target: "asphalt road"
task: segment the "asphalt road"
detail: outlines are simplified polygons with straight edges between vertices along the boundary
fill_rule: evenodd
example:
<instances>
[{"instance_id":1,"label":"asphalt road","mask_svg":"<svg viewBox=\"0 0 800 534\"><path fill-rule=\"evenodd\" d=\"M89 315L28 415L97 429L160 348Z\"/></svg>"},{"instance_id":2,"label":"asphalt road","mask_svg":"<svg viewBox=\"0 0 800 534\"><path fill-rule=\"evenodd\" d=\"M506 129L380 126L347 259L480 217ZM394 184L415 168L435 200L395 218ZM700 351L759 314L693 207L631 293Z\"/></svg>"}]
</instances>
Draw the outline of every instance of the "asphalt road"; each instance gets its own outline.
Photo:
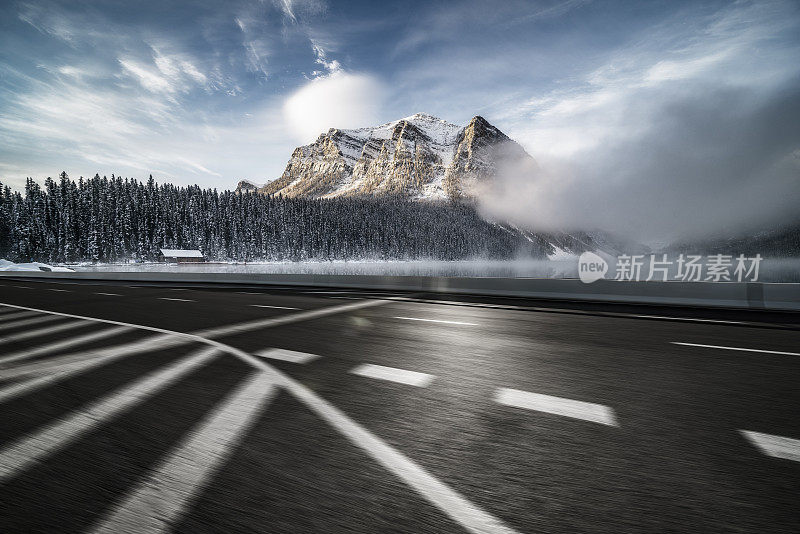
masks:
<instances>
[{"instance_id":1,"label":"asphalt road","mask_svg":"<svg viewBox=\"0 0 800 534\"><path fill-rule=\"evenodd\" d=\"M0 297L0 532L351 532L800 532L800 331L796 315L568 304L316 289L223 288L41 282L1 278Z\"/></svg>"}]
</instances>

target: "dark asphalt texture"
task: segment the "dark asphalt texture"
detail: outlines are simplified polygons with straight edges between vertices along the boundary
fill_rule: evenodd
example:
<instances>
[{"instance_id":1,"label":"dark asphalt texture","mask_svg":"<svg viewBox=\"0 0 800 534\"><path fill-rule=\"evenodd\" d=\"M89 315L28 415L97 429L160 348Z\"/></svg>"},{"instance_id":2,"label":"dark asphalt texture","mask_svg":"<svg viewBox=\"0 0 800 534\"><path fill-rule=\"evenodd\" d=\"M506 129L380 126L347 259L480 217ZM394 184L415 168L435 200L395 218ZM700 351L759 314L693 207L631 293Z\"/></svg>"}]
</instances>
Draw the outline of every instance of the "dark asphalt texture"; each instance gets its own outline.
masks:
<instances>
[{"instance_id":1,"label":"dark asphalt texture","mask_svg":"<svg viewBox=\"0 0 800 534\"><path fill-rule=\"evenodd\" d=\"M277 347L321 356L308 364L262 360L304 385L469 501L517 532L569 533L578 532L800 532L800 462L767 456L739 433L742 429L800 440L800 356L673 345L678 342L800 353L800 319L797 314L532 301L515 299L296 288L186 287L116 283L54 283L0 277L0 303L190 333L217 327L376 300L374 305L214 338L249 354ZM465 528L354 444L286 390L280 390L166 532L333 532L466 532ZM98 425L0 485L0 533L90 531L235 388L258 371L230 354L221 354L173 384ZM127 356L8 399L0 399L0 449L85 409L88 405L202 348L197 342ZM2 356L111 327L97 323L21 341L1 341L9 336L70 321L68 317L29 326L4 328L0 312L0 393L26 379L2 377L6 370L83 351L98 350L151 338L157 333L136 330L18 362L2 364ZM618 427L498 404L493 397L502 387L604 405L614 410ZM354 375L350 371L363 363L433 374L429 387L418 387ZM413 321L408 318L453 322Z\"/></svg>"}]
</instances>

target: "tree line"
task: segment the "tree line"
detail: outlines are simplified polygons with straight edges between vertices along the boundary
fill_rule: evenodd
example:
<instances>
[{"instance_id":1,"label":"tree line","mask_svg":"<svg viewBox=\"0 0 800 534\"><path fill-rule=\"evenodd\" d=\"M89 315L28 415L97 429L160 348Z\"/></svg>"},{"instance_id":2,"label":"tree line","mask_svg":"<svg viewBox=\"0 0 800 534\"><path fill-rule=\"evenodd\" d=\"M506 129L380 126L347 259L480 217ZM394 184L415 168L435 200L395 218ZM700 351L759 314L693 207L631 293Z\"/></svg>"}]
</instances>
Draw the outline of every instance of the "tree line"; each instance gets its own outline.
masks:
<instances>
[{"instance_id":1,"label":"tree line","mask_svg":"<svg viewBox=\"0 0 800 534\"><path fill-rule=\"evenodd\" d=\"M365 199L305 199L226 191L156 183L152 176L145 182L115 176L73 180L62 172L58 179L47 178L43 187L28 178L23 194L0 184L0 257L17 262L39 261L53 263L143 261L158 261L160 248L200 249L209 260L223 261L386 260L421 259L453 260L479 258L505 259L521 255L541 254L534 245L522 238L519 233L482 219L474 207L463 204L440 204L413 202L397 198Z\"/></svg>"}]
</instances>

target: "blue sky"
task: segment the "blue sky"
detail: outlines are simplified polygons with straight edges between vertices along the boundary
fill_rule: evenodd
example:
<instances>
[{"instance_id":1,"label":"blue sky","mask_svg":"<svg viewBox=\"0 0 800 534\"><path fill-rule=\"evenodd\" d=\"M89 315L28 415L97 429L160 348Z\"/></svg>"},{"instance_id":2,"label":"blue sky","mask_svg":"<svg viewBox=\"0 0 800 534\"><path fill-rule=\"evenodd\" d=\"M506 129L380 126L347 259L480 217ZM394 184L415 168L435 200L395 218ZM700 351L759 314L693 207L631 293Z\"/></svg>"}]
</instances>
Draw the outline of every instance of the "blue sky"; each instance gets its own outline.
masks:
<instances>
[{"instance_id":1,"label":"blue sky","mask_svg":"<svg viewBox=\"0 0 800 534\"><path fill-rule=\"evenodd\" d=\"M3 2L0 20L0 180L18 187L28 175L40 180L65 170L72 175L116 174L227 188L243 177L259 182L279 176L294 146L310 141L329 127L356 127L388 121L423 111L460 124L479 113L521 143L538 161L570 166L572 178L541 180L536 195L565 180L587 187L573 175L587 164L621 165L622 161L606 161L610 153L629 158L653 148L668 108L695 105L698 113L714 109L724 97L744 114L741 120L758 120L762 110L800 86L800 9L796 2L558 1L339 2L322 0L85 2ZM794 143L796 128L783 137ZM571 192L563 187L550 201ZM781 148L789 155L800 147Z\"/></svg>"}]
</instances>

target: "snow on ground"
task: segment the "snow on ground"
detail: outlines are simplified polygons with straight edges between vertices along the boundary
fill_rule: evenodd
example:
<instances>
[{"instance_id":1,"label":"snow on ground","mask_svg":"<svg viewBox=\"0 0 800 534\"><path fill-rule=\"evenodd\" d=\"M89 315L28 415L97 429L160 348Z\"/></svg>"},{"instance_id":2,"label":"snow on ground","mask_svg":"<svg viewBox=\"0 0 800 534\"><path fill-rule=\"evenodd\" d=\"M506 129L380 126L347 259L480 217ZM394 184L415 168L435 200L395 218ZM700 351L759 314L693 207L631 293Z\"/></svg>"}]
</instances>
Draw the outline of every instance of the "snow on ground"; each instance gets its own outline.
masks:
<instances>
[{"instance_id":1,"label":"snow on ground","mask_svg":"<svg viewBox=\"0 0 800 534\"><path fill-rule=\"evenodd\" d=\"M37 262L25 263L15 263L4 259L0 259L0 271L40 271L51 272L74 272L73 270L65 267L59 267Z\"/></svg>"}]
</instances>

